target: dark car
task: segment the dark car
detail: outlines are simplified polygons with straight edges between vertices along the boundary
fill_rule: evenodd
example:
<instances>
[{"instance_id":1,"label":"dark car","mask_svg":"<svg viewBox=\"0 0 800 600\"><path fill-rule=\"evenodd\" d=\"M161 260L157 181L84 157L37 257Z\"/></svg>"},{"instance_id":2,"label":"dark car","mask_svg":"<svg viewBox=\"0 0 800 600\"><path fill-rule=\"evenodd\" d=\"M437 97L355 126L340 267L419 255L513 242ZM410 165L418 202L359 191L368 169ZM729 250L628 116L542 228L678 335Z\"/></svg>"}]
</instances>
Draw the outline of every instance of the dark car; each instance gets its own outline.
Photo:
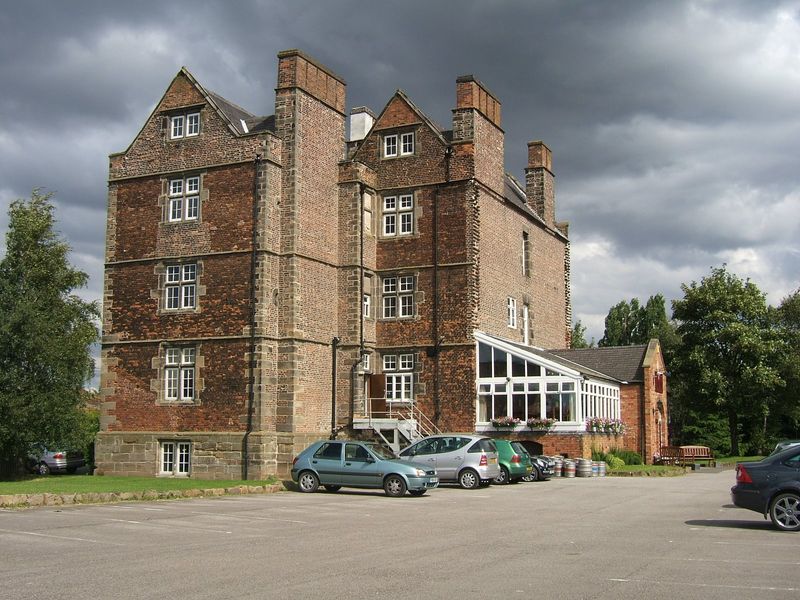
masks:
<instances>
[{"instance_id":1,"label":"dark car","mask_svg":"<svg viewBox=\"0 0 800 600\"><path fill-rule=\"evenodd\" d=\"M800 531L800 446L792 446L779 453L772 455L758 462L738 463L736 469L736 485L731 488L732 503L738 507L755 511L769 517L777 528L784 531Z\"/></svg>"}]
</instances>

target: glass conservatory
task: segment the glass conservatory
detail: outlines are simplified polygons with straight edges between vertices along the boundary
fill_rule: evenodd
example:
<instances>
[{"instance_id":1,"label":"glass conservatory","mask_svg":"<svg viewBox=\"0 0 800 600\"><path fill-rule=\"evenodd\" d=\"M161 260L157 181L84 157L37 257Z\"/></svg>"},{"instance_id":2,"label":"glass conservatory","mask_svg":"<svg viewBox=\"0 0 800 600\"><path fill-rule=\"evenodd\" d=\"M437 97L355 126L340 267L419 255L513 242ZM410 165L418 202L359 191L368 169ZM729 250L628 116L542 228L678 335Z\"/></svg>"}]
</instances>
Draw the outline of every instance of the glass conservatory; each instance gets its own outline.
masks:
<instances>
[{"instance_id":1,"label":"glass conservatory","mask_svg":"<svg viewBox=\"0 0 800 600\"><path fill-rule=\"evenodd\" d=\"M521 420L520 430L524 428L526 420L534 418L556 420L554 431L584 431L586 419L592 417L620 419L620 382L538 349L510 342L476 331L477 355L477 378L476 431L492 429L491 419L509 417Z\"/></svg>"}]
</instances>

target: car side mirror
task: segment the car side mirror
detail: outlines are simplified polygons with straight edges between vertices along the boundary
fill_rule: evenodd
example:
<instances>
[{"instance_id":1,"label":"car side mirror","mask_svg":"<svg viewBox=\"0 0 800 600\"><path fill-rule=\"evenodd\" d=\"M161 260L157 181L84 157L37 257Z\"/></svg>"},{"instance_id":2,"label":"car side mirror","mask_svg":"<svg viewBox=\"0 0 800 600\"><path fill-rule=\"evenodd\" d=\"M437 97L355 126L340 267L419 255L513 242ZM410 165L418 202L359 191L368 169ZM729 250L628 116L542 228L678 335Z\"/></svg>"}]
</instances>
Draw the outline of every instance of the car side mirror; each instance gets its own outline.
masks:
<instances>
[{"instance_id":1,"label":"car side mirror","mask_svg":"<svg viewBox=\"0 0 800 600\"><path fill-rule=\"evenodd\" d=\"M366 462L369 463L374 463L375 461L375 460L372 456L368 455L366 459Z\"/></svg>"}]
</instances>

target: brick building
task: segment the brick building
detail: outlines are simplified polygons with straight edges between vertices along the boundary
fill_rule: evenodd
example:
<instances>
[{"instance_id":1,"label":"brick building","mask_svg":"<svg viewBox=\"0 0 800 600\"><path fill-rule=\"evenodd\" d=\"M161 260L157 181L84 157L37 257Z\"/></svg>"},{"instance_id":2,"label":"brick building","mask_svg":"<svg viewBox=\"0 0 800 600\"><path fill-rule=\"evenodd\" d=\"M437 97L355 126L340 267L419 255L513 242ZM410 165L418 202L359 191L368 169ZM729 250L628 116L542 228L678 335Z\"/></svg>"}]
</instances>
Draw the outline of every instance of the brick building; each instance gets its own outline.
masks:
<instances>
[{"instance_id":1,"label":"brick building","mask_svg":"<svg viewBox=\"0 0 800 600\"><path fill-rule=\"evenodd\" d=\"M551 151L543 142L529 142L524 186L504 171L504 137L499 100L473 76L457 78L451 130L437 126L399 90L376 118L367 108L353 109L346 141L345 81L298 50L279 53L274 115L257 117L205 88L185 69L181 69L128 149L110 156L101 383L104 400L96 453L99 470L121 474L191 475L219 478L259 477L286 472L294 454L315 438L366 429L396 445L428 428L467 431L491 429L490 418L525 407L522 416L576 402L575 368L554 355L544 361L539 399L535 403L533 366L525 383L529 397L521 406L511 376L515 358L540 361L534 347L568 348L571 318L568 226L556 221ZM480 385L484 346L496 351L489 394ZM579 432L578 411L564 412L563 434ZM509 376L500 375L500 348L506 348ZM550 380L558 383L556 397L544 396Z\"/></svg>"}]
</instances>

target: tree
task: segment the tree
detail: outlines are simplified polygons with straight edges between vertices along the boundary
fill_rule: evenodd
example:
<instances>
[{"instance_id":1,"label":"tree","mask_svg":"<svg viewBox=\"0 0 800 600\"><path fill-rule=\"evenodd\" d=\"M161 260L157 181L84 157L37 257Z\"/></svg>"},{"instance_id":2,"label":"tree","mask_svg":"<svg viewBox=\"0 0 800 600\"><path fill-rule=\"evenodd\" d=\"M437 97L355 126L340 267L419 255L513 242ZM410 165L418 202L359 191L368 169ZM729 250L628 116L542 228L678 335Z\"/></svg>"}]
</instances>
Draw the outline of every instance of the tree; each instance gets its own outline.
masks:
<instances>
[{"instance_id":1,"label":"tree","mask_svg":"<svg viewBox=\"0 0 800 600\"><path fill-rule=\"evenodd\" d=\"M638 298L633 298L630 302L622 301L610 309L605 321L605 332L598 345L602 347L615 346L623 346L648 343L650 339L659 338L663 347L670 347L677 342L674 326L670 322L666 314L665 301L663 295L657 294L648 299L645 305L641 306Z\"/></svg>"},{"instance_id":2,"label":"tree","mask_svg":"<svg viewBox=\"0 0 800 600\"><path fill-rule=\"evenodd\" d=\"M779 333L783 344L777 363L782 378L785 382L785 386L779 391L777 404L774 410L771 422L770 443L782 438L795 438L800 437L800 288L787 297L783 299L779 307L771 312L772 325Z\"/></svg>"},{"instance_id":3,"label":"tree","mask_svg":"<svg viewBox=\"0 0 800 600\"><path fill-rule=\"evenodd\" d=\"M55 232L51 195L34 190L30 200L17 200L10 206L5 255L0 263L0 452L6 472L18 466L32 444L40 443L52 448L79 441L72 439L80 429L84 414L80 411L83 383L92 376L94 367L89 351L90 345L96 341L98 334L95 320L100 316L96 303L89 303L72 294L72 290L86 286L88 275L70 266L67 259L69 247Z\"/></svg>"},{"instance_id":4,"label":"tree","mask_svg":"<svg viewBox=\"0 0 800 600\"><path fill-rule=\"evenodd\" d=\"M573 349L594 347L594 338L592 338L591 342L587 342L585 338L586 327L582 325L581 321L577 320L572 329L570 347Z\"/></svg>"},{"instance_id":5,"label":"tree","mask_svg":"<svg viewBox=\"0 0 800 600\"><path fill-rule=\"evenodd\" d=\"M673 302L673 317L679 321L677 330L682 339L673 367L687 387L687 395L700 403L694 409L706 408L727 418L731 454L738 455L741 426L761 423L767 416L775 391L783 382L774 364L780 349L779 336L770 327L765 297L753 282L743 280L728 272L724 265L715 269L698 284L682 285L684 298Z\"/></svg>"}]
</instances>

